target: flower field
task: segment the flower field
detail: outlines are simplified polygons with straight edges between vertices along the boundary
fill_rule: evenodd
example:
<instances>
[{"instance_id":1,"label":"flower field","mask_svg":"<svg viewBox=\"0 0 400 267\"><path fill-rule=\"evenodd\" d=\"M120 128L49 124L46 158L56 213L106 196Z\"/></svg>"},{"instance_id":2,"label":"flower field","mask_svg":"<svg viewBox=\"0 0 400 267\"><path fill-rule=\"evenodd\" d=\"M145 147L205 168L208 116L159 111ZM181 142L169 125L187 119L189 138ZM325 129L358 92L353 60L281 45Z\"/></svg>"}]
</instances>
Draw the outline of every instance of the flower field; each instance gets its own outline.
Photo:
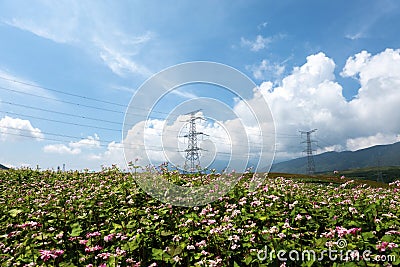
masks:
<instances>
[{"instance_id":1,"label":"flower field","mask_svg":"<svg viewBox=\"0 0 400 267\"><path fill-rule=\"evenodd\" d=\"M248 180L250 174L243 175L237 185L226 195L211 204L195 207L178 207L165 204L149 196L137 186L132 175L110 167L98 173L37 171L28 169L0 171L0 266L365 266L400 265L400 180L382 188L374 187L346 179L334 178L324 183L314 182L304 179L268 178L254 191L249 191ZM304 251L313 251L318 257L302 257ZM323 251L335 253L337 257L333 258Z\"/></svg>"}]
</instances>

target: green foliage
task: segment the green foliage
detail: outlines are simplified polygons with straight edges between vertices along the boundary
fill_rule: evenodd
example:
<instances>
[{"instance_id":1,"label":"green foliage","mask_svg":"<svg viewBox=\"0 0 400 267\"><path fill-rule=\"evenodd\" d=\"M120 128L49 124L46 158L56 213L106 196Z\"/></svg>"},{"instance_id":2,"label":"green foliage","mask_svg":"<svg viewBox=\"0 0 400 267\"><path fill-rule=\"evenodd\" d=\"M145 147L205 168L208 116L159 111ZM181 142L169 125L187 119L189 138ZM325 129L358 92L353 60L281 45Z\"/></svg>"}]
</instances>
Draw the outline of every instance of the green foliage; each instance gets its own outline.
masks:
<instances>
[{"instance_id":1,"label":"green foliage","mask_svg":"<svg viewBox=\"0 0 400 267\"><path fill-rule=\"evenodd\" d=\"M153 264L160 266L278 266L285 262L287 266L374 266L384 263L365 259L345 261L339 258L332 260L326 255L320 259L292 259L288 256L290 249L300 253L312 250L319 255L330 248L338 250L338 239L344 240L347 245L343 250L371 250L371 257L382 256L393 256L391 264L400 264L400 181L383 188L375 188L359 182L339 178L325 179L310 177L296 177L292 179L271 176L252 192L248 187L253 174L248 173L242 176L237 186L217 201L201 207L176 207L157 201L137 187L131 174L123 173L113 167L98 173L60 172L24 170L9 170L0 172L0 266L85 266L89 264L96 266L149 266ZM184 175L164 170L163 177L177 184L189 184L195 186L212 182L215 175ZM279 257L279 250L287 251L286 262ZM266 258L259 258L265 252Z\"/></svg>"}]
</instances>

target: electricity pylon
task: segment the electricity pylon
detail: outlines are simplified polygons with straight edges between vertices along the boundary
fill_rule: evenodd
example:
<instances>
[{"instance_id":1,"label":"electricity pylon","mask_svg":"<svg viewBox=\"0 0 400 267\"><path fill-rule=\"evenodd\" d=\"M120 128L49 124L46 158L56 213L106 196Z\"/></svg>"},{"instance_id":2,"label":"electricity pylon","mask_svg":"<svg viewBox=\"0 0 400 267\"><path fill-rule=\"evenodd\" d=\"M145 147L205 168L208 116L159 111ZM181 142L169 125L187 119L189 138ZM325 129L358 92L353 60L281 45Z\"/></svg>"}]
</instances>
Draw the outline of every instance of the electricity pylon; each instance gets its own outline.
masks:
<instances>
[{"instance_id":1,"label":"electricity pylon","mask_svg":"<svg viewBox=\"0 0 400 267\"><path fill-rule=\"evenodd\" d=\"M202 110L200 108L199 110L193 111L186 114L184 115L189 115L190 113L190 119L186 122L189 122L189 133L183 136L188 138L188 145L186 149L184 150L186 153L184 168L187 172L193 173L201 169L200 160L200 151L204 149L199 148L198 145L197 140L198 140L197 136L200 135L207 135L201 132L197 132L196 127L196 120L200 119L204 119L201 117L196 117L195 114L200 111Z\"/></svg>"},{"instance_id":2,"label":"electricity pylon","mask_svg":"<svg viewBox=\"0 0 400 267\"><path fill-rule=\"evenodd\" d=\"M307 138L306 141L300 142L302 143L306 143L307 145L307 146L306 150L302 151L307 153L307 172L309 175L313 175L315 172L315 164L313 156L313 151L316 151L312 149L312 143L316 141L311 140L311 133L315 132L318 129L312 129L314 130L306 131L300 131L301 135L306 134Z\"/></svg>"}]
</instances>

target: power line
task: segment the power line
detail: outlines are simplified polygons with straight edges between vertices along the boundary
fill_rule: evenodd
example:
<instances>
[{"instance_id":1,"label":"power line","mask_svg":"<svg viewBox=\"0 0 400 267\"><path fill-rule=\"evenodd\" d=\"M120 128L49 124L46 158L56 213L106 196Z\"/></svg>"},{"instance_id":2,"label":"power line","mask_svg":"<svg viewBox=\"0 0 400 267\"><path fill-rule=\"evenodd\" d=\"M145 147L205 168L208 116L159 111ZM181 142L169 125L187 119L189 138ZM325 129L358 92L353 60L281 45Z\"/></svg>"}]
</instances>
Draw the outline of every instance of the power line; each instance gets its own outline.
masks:
<instances>
[{"instance_id":1,"label":"power line","mask_svg":"<svg viewBox=\"0 0 400 267\"><path fill-rule=\"evenodd\" d=\"M6 80L12 82L21 84L45 90L79 98L98 102L122 107L126 109L128 105L109 101L103 100L96 98L86 96L72 93L70 93L55 89L47 87L37 85L17 80L4 77L5 76L0 76L0 79ZM35 94L12 89L4 87L0 87L1 89L10 91L23 94L34 96L66 103L77 105L85 106L89 108L95 108L100 110L113 112L126 113L122 111L115 111L108 109L87 105L79 104L74 102L66 101L39 95ZM163 112L161 111L151 110L151 112L167 115L171 116L171 113ZM136 107L129 107L130 109L134 109L146 111L150 111L144 108ZM179 114L176 114L172 116L179 116ZM135 114L138 115L140 114Z\"/></svg>"},{"instance_id":2,"label":"power line","mask_svg":"<svg viewBox=\"0 0 400 267\"><path fill-rule=\"evenodd\" d=\"M4 90L12 92L31 96L35 97L54 101L58 102L77 106L87 108L95 109L97 110L109 112L121 114L126 114L145 117L148 117L152 119L165 119L162 117L156 117L152 116L152 117L148 116L138 113L127 112L115 110L110 109L101 107L95 106L69 101L59 99L40 95L21 91L0 86L0 90ZM148 110L143 108L137 107L129 107L132 109L147 111L152 111L150 112L168 115L171 117L178 117L179 115L180 114L176 114L164 112L153 110Z\"/></svg>"},{"instance_id":3,"label":"power line","mask_svg":"<svg viewBox=\"0 0 400 267\"><path fill-rule=\"evenodd\" d=\"M58 102L63 103L74 105L82 107L95 109L98 110L111 112L116 113L124 113L123 111L119 111L103 108L101 108L97 106L93 106L79 103L63 100L58 99L50 97L38 95L36 94L25 92L4 87L0 86L0 90L4 90L16 93L27 95L39 98L50 100Z\"/></svg>"},{"instance_id":4,"label":"power line","mask_svg":"<svg viewBox=\"0 0 400 267\"><path fill-rule=\"evenodd\" d=\"M35 116L24 114L0 110L1 113L12 115L21 116L36 119L46 121L54 122L64 124L77 126L89 128L105 130L117 132L121 132L121 130L119 129L115 129L104 127L76 123L58 120L51 119Z\"/></svg>"},{"instance_id":5,"label":"power line","mask_svg":"<svg viewBox=\"0 0 400 267\"><path fill-rule=\"evenodd\" d=\"M69 113L52 110L41 108L25 105L11 102L0 100L0 102L6 104L10 105L17 106L30 109L42 111L52 113L73 117L85 119L96 121L104 122L109 123L120 125L122 123L120 123L113 121L106 120L95 118L84 116L77 115Z\"/></svg>"},{"instance_id":6,"label":"power line","mask_svg":"<svg viewBox=\"0 0 400 267\"><path fill-rule=\"evenodd\" d=\"M125 112L94 106L63 100L22 91L0 86L0 89L22 94L28 95L41 98L55 101L68 104L89 108L122 114L125 114ZM7 78L3 76L0 76L0 79L6 80L12 82L34 87L63 94L81 98L87 100L91 100L120 106L125 108L127 106L122 104L109 101L106 101L94 98L76 94L68 93L63 91L41 86L21 81L14 79ZM17 105L17 106L45 111L59 114L69 116L76 116L78 115L68 113L36 108L20 104L9 102L4 102L4 103ZM164 114L167 115L179 116L182 114L176 114L147 109L136 107L128 107L131 109L135 109L147 111L150 111L154 113ZM119 123L102 120L94 118L90 118L83 116L77 116L81 118L96 120L118 124ZM280 133L275 135L279 135L291 137L297 137L296 135ZM147 117L145 115L137 113L126 113L129 114ZM151 117L147 116L148 118L159 119L165 119L160 117ZM251 134L254 136L260 136L263 134ZM246 131L251 131L254 129L246 129ZM259 130L255 129L253 130L259 132Z\"/></svg>"},{"instance_id":7,"label":"power line","mask_svg":"<svg viewBox=\"0 0 400 267\"><path fill-rule=\"evenodd\" d=\"M62 94L80 98L87 100L95 101L97 102L109 104L117 106L126 107L126 105L109 101L107 101L91 97L81 95L72 93L65 92L63 91L50 88L41 86L38 85L12 79L4 77L5 76L0 76L0 79L6 80L12 82L21 84L46 90Z\"/></svg>"},{"instance_id":8,"label":"power line","mask_svg":"<svg viewBox=\"0 0 400 267\"><path fill-rule=\"evenodd\" d=\"M154 146L139 144L135 144L134 146L130 146L125 144L118 143L113 144L117 147L130 150L138 150L137 146L142 147L149 151L155 151L162 152L166 150L173 150L178 153L175 147L167 147L163 146L161 149L159 146ZM61 144L69 144L72 140L64 140L56 138L36 136L25 134L18 133L2 132L0 130L0 135L9 135L22 137L39 140L53 141L57 142L61 142ZM52 135L60 137L66 137L75 139L93 141L87 138L59 134L40 132L45 134ZM109 142L116 142L114 141L109 141L97 139L92 140L95 141L100 142L92 147L101 147L108 148L109 144L103 144ZM20 131L31 132L26 129L21 129L10 127L0 126L2 128L15 129ZM224 155L232 155L228 152L216 152L217 154ZM243 156L235 156L235 158L241 157L242 158L247 158L250 156L241 155Z\"/></svg>"}]
</instances>

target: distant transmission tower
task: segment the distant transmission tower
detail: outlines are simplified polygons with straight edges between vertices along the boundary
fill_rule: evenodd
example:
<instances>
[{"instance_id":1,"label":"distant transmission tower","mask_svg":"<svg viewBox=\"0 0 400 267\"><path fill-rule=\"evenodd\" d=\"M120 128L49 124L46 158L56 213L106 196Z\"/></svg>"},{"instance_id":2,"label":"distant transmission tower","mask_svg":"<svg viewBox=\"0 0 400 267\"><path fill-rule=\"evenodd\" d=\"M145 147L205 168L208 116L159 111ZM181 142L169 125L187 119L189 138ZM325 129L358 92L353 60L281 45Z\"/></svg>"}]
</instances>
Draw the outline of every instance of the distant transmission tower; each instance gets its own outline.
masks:
<instances>
[{"instance_id":1,"label":"distant transmission tower","mask_svg":"<svg viewBox=\"0 0 400 267\"><path fill-rule=\"evenodd\" d=\"M307 138L306 141L301 142L307 144L307 148L302 152L306 152L307 154L307 161L308 163L307 168L307 172L309 175L313 175L315 172L315 164L314 160L313 155L312 143L316 141L311 140L311 133L315 132L318 129L314 129L310 131L300 131L301 135L306 134Z\"/></svg>"},{"instance_id":2,"label":"distant transmission tower","mask_svg":"<svg viewBox=\"0 0 400 267\"><path fill-rule=\"evenodd\" d=\"M186 114L184 115L189 115L190 113L190 119L186 122L189 122L189 133L183 136L188 138L188 144L187 149L184 150L186 153L184 168L187 171L193 173L201 169L200 162L200 152L198 151L204 150L199 147L198 146L197 140L198 140L197 136L200 135L207 135L199 131L198 133L196 130L196 120L200 119L204 119L201 117L196 117L195 114L201 110L201 109Z\"/></svg>"}]
</instances>

